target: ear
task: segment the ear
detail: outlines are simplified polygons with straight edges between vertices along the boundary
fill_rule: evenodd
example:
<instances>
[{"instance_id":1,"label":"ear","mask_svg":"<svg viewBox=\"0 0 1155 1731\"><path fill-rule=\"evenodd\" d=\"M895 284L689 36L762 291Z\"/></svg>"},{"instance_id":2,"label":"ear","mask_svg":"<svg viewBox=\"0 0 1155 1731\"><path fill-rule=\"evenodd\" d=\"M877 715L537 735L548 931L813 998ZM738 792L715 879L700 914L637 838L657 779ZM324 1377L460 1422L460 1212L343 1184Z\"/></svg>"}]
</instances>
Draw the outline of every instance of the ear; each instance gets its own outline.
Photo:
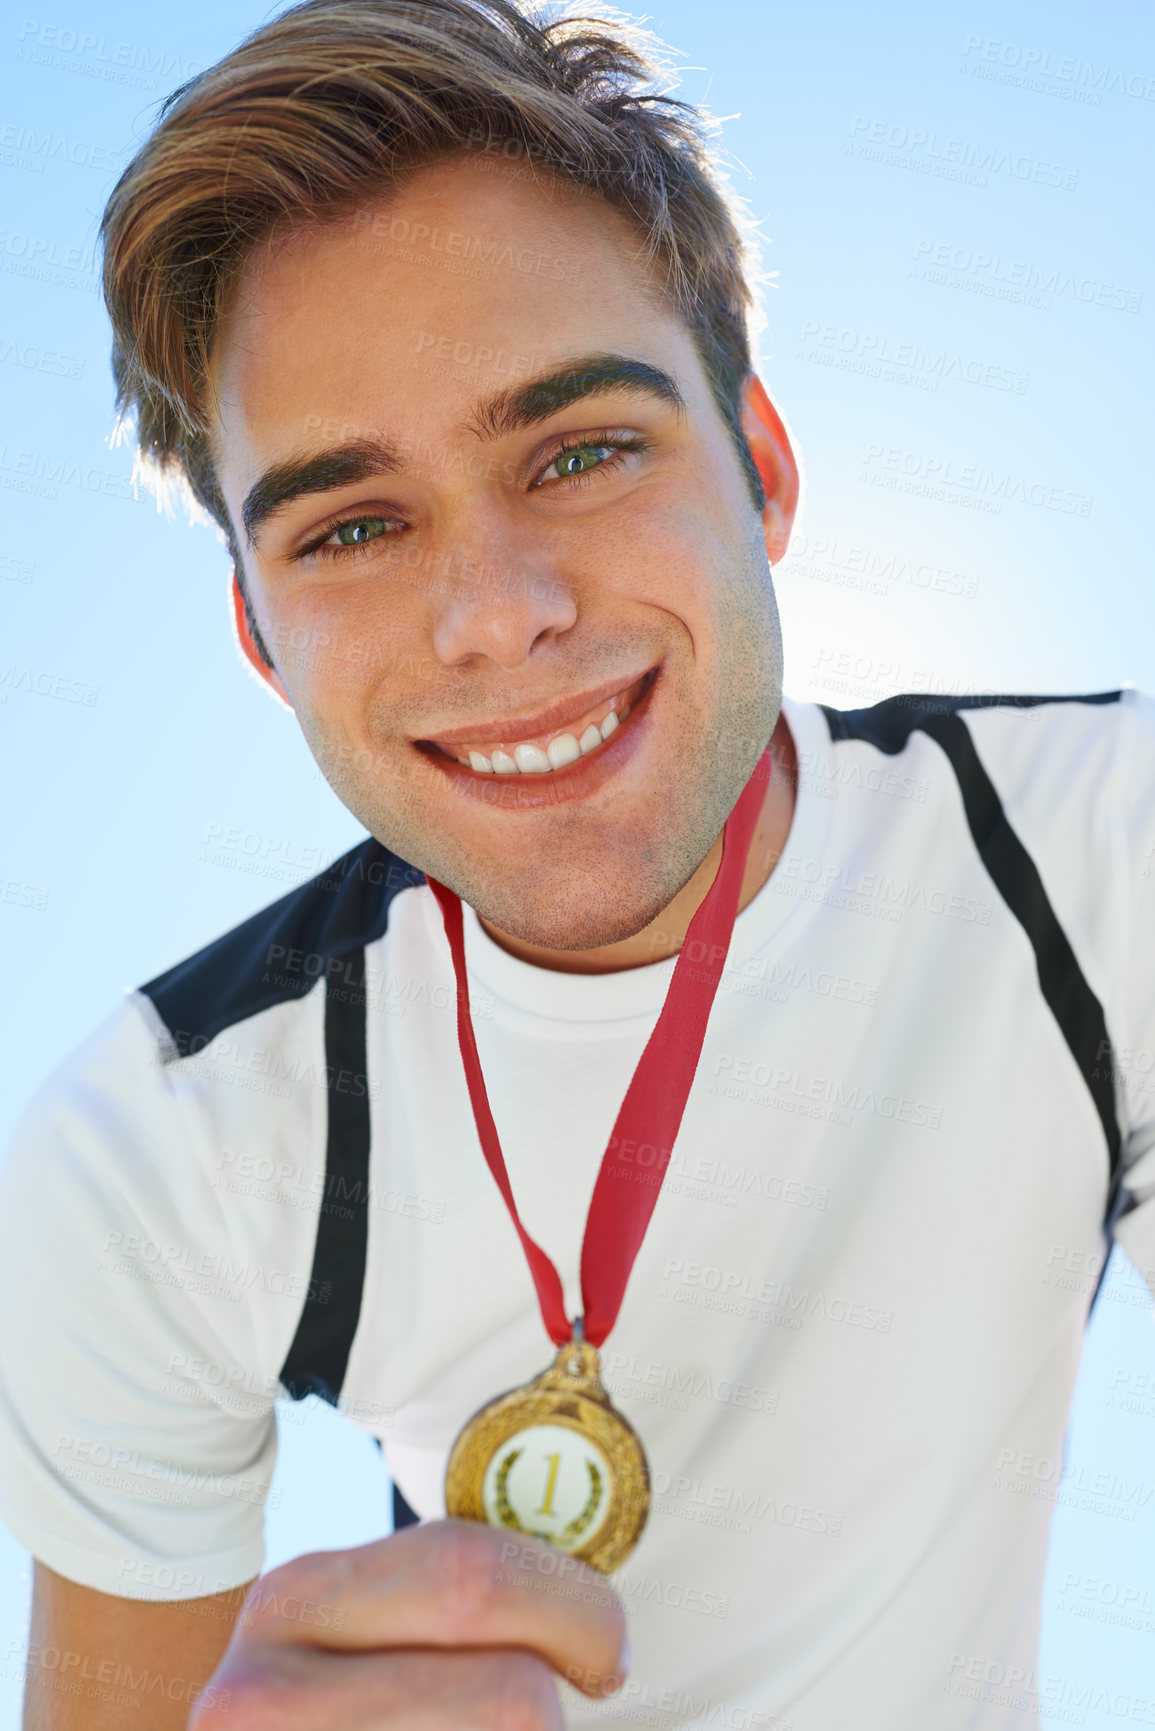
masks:
<instances>
[{"instance_id":1,"label":"ear","mask_svg":"<svg viewBox=\"0 0 1155 1731\"><path fill-rule=\"evenodd\" d=\"M234 566L232 577L231 592L234 622L240 647L250 665L263 681L287 706L292 707L291 699L278 673L265 661L256 644L249 624L248 613Z\"/></svg>"},{"instance_id":2,"label":"ear","mask_svg":"<svg viewBox=\"0 0 1155 1731\"><path fill-rule=\"evenodd\" d=\"M799 501L800 473L788 435L781 419L756 375L751 374L744 385L742 426L765 489L766 501L762 514L768 555L772 566L776 565L787 553Z\"/></svg>"}]
</instances>

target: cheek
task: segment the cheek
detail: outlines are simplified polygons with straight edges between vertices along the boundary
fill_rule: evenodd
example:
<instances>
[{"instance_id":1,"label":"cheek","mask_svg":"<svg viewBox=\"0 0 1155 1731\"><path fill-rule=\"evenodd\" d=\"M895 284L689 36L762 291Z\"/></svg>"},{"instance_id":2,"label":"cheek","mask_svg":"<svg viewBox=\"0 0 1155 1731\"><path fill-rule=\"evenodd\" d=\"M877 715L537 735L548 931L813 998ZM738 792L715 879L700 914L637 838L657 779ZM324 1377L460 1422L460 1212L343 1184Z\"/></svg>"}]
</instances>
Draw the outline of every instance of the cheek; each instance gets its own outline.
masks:
<instances>
[{"instance_id":1,"label":"cheek","mask_svg":"<svg viewBox=\"0 0 1155 1731\"><path fill-rule=\"evenodd\" d=\"M682 510L650 517L640 533L631 536L627 544L618 539L608 548L605 556L612 586L626 599L662 610L694 629L715 611L726 569L716 538L696 513Z\"/></svg>"},{"instance_id":2,"label":"cheek","mask_svg":"<svg viewBox=\"0 0 1155 1731\"><path fill-rule=\"evenodd\" d=\"M306 712L324 724L337 721L346 726L366 704L366 690L401 665L403 658L396 628L389 630L383 592L369 585L319 587L311 595L294 597L272 624L271 652L303 722Z\"/></svg>"},{"instance_id":3,"label":"cheek","mask_svg":"<svg viewBox=\"0 0 1155 1731\"><path fill-rule=\"evenodd\" d=\"M736 550L732 561L719 575L712 624L714 639L711 649L723 707L747 712L754 709L761 713L767 702L776 708L781 696L782 672L781 630L773 581L764 543L761 536Z\"/></svg>"},{"instance_id":4,"label":"cheek","mask_svg":"<svg viewBox=\"0 0 1155 1731\"><path fill-rule=\"evenodd\" d=\"M679 619L690 635L696 661L723 667L764 664L761 646L778 638L778 620L769 566L762 538L735 532L735 519L720 524L697 512L665 526L653 549L654 561L646 589L646 599Z\"/></svg>"},{"instance_id":5,"label":"cheek","mask_svg":"<svg viewBox=\"0 0 1155 1731\"><path fill-rule=\"evenodd\" d=\"M274 654L287 689L297 721L313 755L324 770L335 762L346 763L368 751L366 676L364 668L349 657L357 655L356 645L322 640L328 635L321 627L306 634L298 630L295 643Z\"/></svg>"},{"instance_id":6,"label":"cheek","mask_svg":"<svg viewBox=\"0 0 1155 1731\"><path fill-rule=\"evenodd\" d=\"M331 650L331 634L323 628L298 622L274 621L265 633L265 640L273 656L277 669L296 701L307 689L311 677L323 663Z\"/></svg>"}]
</instances>

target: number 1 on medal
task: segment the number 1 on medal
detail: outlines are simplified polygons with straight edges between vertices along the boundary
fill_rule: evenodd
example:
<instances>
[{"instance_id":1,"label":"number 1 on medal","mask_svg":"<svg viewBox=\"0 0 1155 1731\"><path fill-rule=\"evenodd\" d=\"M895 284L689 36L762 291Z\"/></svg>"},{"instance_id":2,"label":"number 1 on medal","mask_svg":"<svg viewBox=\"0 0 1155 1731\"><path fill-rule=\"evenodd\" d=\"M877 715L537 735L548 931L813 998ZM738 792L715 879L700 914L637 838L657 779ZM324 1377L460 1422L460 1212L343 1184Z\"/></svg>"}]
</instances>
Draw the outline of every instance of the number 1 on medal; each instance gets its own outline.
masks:
<instances>
[{"instance_id":1,"label":"number 1 on medal","mask_svg":"<svg viewBox=\"0 0 1155 1731\"><path fill-rule=\"evenodd\" d=\"M545 1457L549 1466L543 1503L537 1514L543 1516L553 1516L552 1502L560 1459L560 1453L553 1453Z\"/></svg>"}]
</instances>

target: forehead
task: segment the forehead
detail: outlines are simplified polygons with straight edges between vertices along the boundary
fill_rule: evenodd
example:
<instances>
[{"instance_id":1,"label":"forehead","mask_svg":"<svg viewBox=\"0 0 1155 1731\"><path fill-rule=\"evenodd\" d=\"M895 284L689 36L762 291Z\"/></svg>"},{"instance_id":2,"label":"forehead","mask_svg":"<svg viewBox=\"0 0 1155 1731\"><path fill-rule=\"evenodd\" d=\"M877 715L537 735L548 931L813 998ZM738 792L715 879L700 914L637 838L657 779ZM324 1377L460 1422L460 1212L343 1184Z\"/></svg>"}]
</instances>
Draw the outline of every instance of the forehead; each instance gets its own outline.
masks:
<instances>
[{"instance_id":1,"label":"forehead","mask_svg":"<svg viewBox=\"0 0 1155 1731\"><path fill-rule=\"evenodd\" d=\"M644 239L622 214L549 176L488 158L427 168L342 219L281 235L252 252L231 288L218 331L210 377L217 422L214 439L223 468L256 466L336 423L347 437L374 430L414 438L459 426L462 405L503 385L522 383L568 356L603 350L644 354L673 366L689 336L657 287L657 272L643 258Z\"/></svg>"}]
</instances>

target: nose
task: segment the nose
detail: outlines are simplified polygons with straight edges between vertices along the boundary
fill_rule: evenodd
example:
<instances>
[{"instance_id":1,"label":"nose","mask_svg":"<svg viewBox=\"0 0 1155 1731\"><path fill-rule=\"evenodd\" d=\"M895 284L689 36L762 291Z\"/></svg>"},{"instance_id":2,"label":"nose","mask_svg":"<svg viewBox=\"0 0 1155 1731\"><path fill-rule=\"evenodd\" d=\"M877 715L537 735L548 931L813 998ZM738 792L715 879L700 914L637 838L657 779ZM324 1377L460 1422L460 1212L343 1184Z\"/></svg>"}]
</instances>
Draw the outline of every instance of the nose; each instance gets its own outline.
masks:
<instances>
[{"instance_id":1,"label":"nose","mask_svg":"<svg viewBox=\"0 0 1155 1731\"><path fill-rule=\"evenodd\" d=\"M506 670L522 666L537 646L570 630L577 618L576 598L570 586L555 572L513 554L459 563L457 574L435 586L438 592L434 595L433 646L438 659L446 666L455 666L473 656L484 656Z\"/></svg>"}]
</instances>

